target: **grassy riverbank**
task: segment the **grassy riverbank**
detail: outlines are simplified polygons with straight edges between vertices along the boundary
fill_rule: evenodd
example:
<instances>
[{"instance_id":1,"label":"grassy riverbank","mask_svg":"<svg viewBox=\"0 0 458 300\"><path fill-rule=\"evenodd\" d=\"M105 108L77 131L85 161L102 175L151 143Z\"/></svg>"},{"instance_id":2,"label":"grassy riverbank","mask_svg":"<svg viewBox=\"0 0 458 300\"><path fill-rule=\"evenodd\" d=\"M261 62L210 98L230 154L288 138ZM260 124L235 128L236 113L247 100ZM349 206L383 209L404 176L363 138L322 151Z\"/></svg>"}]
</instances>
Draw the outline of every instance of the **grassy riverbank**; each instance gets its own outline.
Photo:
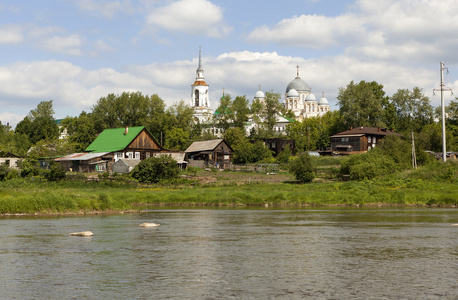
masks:
<instances>
[{"instance_id":1,"label":"grassy riverbank","mask_svg":"<svg viewBox=\"0 0 458 300\"><path fill-rule=\"evenodd\" d=\"M246 181L242 183L222 178L222 174L214 174L220 179L203 184L192 182L185 184L186 180L181 181L180 185L140 185L122 181L111 181L107 180L99 182L69 181L54 182L40 181L32 181L28 179L15 179L0 183L0 214L56 214L79 213L99 213L133 211L138 211L156 206L180 206L213 207L218 206L279 207L328 206L362 206L366 205L389 206L433 206L456 207L458 203L457 180L436 180L426 178L432 174L427 170L413 171L369 181L315 181L309 184L298 184L288 181L289 175L279 175L285 181L278 180L274 183L260 182L260 175L254 176L258 181ZM232 173L230 177L241 177L247 175Z\"/></svg>"}]
</instances>

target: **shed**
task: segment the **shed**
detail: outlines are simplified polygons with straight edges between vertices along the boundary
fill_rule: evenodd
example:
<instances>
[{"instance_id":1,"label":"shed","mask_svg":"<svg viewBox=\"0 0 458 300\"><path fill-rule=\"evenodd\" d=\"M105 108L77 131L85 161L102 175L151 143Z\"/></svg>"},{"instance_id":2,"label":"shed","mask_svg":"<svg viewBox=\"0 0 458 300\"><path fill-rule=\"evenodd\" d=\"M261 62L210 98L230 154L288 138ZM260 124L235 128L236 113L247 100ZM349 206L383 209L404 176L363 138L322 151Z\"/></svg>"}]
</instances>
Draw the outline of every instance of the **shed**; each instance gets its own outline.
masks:
<instances>
[{"instance_id":1,"label":"shed","mask_svg":"<svg viewBox=\"0 0 458 300\"><path fill-rule=\"evenodd\" d=\"M194 166L192 162L195 161L203 161L206 167L212 166L211 167L223 168L230 167L232 154L233 150L227 142L223 139L215 139L211 140L197 141L190 145L185 151L186 155L189 159L190 165Z\"/></svg>"},{"instance_id":2,"label":"shed","mask_svg":"<svg viewBox=\"0 0 458 300\"><path fill-rule=\"evenodd\" d=\"M112 166L112 172L123 173L130 173L135 167L137 165L140 163L140 160L130 159L118 159Z\"/></svg>"},{"instance_id":3,"label":"shed","mask_svg":"<svg viewBox=\"0 0 458 300\"><path fill-rule=\"evenodd\" d=\"M111 158L109 155L109 152L96 152L94 153L75 153L71 154L61 157L55 159L55 161L60 163L67 171L72 171L86 173L99 172L103 172L107 171L107 165Z\"/></svg>"},{"instance_id":4,"label":"shed","mask_svg":"<svg viewBox=\"0 0 458 300\"><path fill-rule=\"evenodd\" d=\"M155 152L154 157L158 157L162 155L166 155L171 156L176 162L177 160L177 165L179 166L180 170L185 170L188 164L188 163L185 159L186 152L162 152L160 153L156 153Z\"/></svg>"}]
</instances>

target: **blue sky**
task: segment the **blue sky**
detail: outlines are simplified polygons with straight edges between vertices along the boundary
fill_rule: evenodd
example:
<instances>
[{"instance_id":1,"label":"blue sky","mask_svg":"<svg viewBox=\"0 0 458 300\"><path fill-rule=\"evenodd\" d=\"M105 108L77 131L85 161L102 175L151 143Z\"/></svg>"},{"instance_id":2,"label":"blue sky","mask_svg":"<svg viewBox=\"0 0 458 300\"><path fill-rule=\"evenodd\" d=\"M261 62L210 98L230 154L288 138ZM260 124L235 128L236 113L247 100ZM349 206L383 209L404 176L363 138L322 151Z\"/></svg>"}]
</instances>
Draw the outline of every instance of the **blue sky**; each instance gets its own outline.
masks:
<instances>
[{"instance_id":1,"label":"blue sky","mask_svg":"<svg viewBox=\"0 0 458 300\"><path fill-rule=\"evenodd\" d=\"M157 94L170 106L182 99L188 103L195 76L200 45L206 81L210 86L210 99L212 107L216 107L224 89L233 96L246 95L251 101L260 84L264 91L284 92L287 85L296 75L296 65L300 65L300 75L311 87L318 99L323 91L332 108L336 109L336 97L340 87L344 87L351 81L374 80L383 85L386 93L390 95L400 88L421 87L434 106L440 105L440 96L433 96L433 89L440 87L439 64L444 61L450 73L445 79L447 87L458 90L458 35L458 2L454 0L343 0L339 1L321 0L284 1L156 0L44 0L40 1L0 0L0 122L14 126L43 100L53 100L56 118L79 115L83 111L89 111L99 98L111 93L117 94L126 91L140 91L145 94ZM454 96L446 95L446 102Z\"/></svg>"}]
</instances>

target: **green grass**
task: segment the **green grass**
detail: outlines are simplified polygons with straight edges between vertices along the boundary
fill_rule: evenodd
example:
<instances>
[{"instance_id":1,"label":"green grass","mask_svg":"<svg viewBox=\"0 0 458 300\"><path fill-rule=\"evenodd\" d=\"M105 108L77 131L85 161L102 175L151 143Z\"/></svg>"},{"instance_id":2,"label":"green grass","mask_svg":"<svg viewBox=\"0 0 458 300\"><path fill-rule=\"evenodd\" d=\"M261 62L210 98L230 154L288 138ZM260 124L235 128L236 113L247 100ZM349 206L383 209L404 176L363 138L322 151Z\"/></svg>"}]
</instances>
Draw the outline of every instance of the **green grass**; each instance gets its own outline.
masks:
<instances>
[{"instance_id":1,"label":"green grass","mask_svg":"<svg viewBox=\"0 0 458 300\"><path fill-rule=\"evenodd\" d=\"M289 176L285 176L282 183L251 183L239 184L224 178L218 183L203 184L183 179L159 185L143 185L120 178L116 180L103 180L99 182L86 182L82 180L68 180L57 182L49 182L45 180L18 178L0 182L0 214L48 214L114 212L131 210L138 211L153 206L193 206L204 207L233 206L258 207L267 205L271 207L334 206L376 205L387 206L429 206L456 207L458 203L458 187L457 164L434 164L411 171L400 172L371 180L340 182L342 181L315 181L309 184L288 183ZM246 173L229 172L230 178L246 176ZM216 176L222 176L223 171Z\"/></svg>"}]
</instances>

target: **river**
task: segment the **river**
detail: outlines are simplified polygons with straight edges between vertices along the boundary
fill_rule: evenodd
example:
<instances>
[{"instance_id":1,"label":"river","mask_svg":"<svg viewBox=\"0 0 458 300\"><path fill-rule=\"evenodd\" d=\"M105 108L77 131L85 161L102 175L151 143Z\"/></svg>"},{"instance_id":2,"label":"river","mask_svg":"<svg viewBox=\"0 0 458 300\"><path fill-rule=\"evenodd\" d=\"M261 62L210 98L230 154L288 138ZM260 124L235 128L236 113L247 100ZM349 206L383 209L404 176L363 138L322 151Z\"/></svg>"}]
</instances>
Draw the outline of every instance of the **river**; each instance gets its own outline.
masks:
<instances>
[{"instance_id":1,"label":"river","mask_svg":"<svg viewBox=\"0 0 458 300\"><path fill-rule=\"evenodd\" d=\"M458 225L458 209L378 208L364 208L354 209L334 208L330 209L253 209L158 209L142 213L105 216L49 217L13 217L0 219L0 299L458 299ZM86 230L93 231L94 237L72 237L68 233ZM137 227L142 222L154 222L162 224L154 229Z\"/></svg>"}]
</instances>

